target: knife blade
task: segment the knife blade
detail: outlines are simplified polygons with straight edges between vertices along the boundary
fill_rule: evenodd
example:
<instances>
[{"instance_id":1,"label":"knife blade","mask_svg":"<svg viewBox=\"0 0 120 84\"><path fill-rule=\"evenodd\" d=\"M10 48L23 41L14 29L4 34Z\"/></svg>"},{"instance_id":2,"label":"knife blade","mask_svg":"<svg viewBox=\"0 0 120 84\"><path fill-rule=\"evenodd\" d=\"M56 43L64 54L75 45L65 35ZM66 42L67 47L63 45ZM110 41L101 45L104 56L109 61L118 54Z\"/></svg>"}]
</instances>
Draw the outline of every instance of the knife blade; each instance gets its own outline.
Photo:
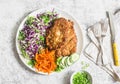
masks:
<instances>
[{"instance_id":1,"label":"knife blade","mask_svg":"<svg viewBox=\"0 0 120 84\"><path fill-rule=\"evenodd\" d=\"M115 42L115 29L113 21L113 17L111 13L112 12L107 12L109 11L106 12L108 17L110 29L112 42Z\"/></svg>"},{"instance_id":2,"label":"knife blade","mask_svg":"<svg viewBox=\"0 0 120 84\"><path fill-rule=\"evenodd\" d=\"M119 59L118 52L117 45L115 41L115 27L113 21L113 14L112 16L111 12L108 11L106 12L109 20L110 31L111 33L112 44L113 56L114 60L114 64L115 66L119 66L120 64L119 63Z\"/></svg>"}]
</instances>

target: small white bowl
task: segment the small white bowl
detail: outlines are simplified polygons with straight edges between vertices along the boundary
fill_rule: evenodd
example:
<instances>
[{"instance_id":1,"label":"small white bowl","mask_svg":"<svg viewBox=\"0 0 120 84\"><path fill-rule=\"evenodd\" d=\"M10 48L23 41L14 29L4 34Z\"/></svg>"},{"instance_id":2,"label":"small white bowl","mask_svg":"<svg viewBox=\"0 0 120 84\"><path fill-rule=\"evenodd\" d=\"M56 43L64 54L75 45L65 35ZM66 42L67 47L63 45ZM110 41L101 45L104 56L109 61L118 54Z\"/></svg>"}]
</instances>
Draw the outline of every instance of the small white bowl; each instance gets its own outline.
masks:
<instances>
[{"instance_id":1,"label":"small white bowl","mask_svg":"<svg viewBox=\"0 0 120 84\"><path fill-rule=\"evenodd\" d=\"M70 84L73 84L73 78L75 74L79 72L83 72L87 73L88 76L90 80L90 84L92 84L92 76L90 75L91 74L86 71L82 71L84 70L80 71L77 71L72 74L70 80Z\"/></svg>"}]
</instances>

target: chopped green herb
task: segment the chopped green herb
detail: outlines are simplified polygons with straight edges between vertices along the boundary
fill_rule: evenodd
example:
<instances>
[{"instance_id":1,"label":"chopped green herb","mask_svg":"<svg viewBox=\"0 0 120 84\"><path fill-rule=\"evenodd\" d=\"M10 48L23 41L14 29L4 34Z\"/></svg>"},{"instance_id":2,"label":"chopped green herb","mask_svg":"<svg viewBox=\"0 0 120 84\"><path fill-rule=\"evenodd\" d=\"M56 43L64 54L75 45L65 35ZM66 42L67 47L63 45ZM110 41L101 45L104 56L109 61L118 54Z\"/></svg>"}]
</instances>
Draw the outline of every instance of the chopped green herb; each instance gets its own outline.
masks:
<instances>
[{"instance_id":1,"label":"chopped green herb","mask_svg":"<svg viewBox=\"0 0 120 84\"><path fill-rule=\"evenodd\" d=\"M72 83L75 84L91 84L89 76L86 72L80 72L76 73L73 77L73 79Z\"/></svg>"},{"instance_id":2,"label":"chopped green herb","mask_svg":"<svg viewBox=\"0 0 120 84\"><path fill-rule=\"evenodd\" d=\"M86 67L89 67L89 64L86 64Z\"/></svg>"},{"instance_id":3,"label":"chopped green herb","mask_svg":"<svg viewBox=\"0 0 120 84\"><path fill-rule=\"evenodd\" d=\"M89 66L89 64L84 62L84 61L81 62L82 68L81 66L82 70L83 70L87 69Z\"/></svg>"},{"instance_id":4,"label":"chopped green herb","mask_svg":"<svg viewBox=\"0 0 120 84\"><path fill-rule=\"evenodd\" d=\"M45 40L44 36L40 36L40 40L44 41Z\"/></svg>"},{"instance_id":5,"label":"chopped green herb","mask_svg":"<svg viewBox=\"0 0 120 84\"><path fill-rule=\"evenodd\" d=\"M40 44L40 41L36 41L36 44Z\"/></svg>"},{"instance_id":6,"label":"chopped green herb","mask_svg":"<svg viewBox=\"0 0 120 84\"><path fill-rule=\"evenodd\" d=\"M33 67L34 66L36 61L34 60L29 60L28 62L28 66L29 65Z\"/></svg>"},{"instance_id":7,"label":"chopped green herb","mask_svg":"<svg viewBox=\"0 0 120 84\"><path fill-rule=\"evenodd\" d=\"M25 52L25 49L21 48L22 55L27 59L29 59L29 55Z\"/></svg>"},{"instance_id":8,"label":"chopped green herb","mask_svg":"<svg viewBox=\"0 0 120 84\"><path fill-rule=\"evenodd\" d=\"M48 15L45 15L41 16L41 17L45 24L48 24L50 20L50 17Z\"/></svg>"},{"instance_id":9,"label":"chopped green herb","mask_svg":"<svg viewBox=\"0 0 120 84\"><path fill-rule=\"evenodd\" d=\"M41 31L39 29L35 29L35 32L38 33Z\"/></svg>"},{"instance_id":10,"label":"chopped green herb","mask_svg":"<svg viewBox=\"0 0 120 84\"><path fill-rule=\"evenodd\" d=\"M31 16L29 17L28 17L25 23L30 26L32 25L35 19L35 18Z\"/></svg>"},{"instance_id":11,"label":"chopped green herb","mask_svg":"<svg viewBox=\"0 0 120 84\"><path fill-rule=\"evenodd\" d=\"M25 36L24 32L20 31L19 33L18 40L24 40Z\"/></svg>"}]
</instances>

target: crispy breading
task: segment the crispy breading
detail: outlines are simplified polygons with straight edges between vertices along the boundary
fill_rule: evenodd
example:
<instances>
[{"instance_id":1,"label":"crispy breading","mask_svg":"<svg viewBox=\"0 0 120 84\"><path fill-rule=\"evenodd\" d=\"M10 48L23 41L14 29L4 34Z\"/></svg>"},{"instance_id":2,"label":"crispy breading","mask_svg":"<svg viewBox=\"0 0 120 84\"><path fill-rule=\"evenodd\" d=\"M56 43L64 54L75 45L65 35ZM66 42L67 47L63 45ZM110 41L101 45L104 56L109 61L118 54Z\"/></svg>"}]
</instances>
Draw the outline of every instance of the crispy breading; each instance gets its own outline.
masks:
<instances>
[{"instance_id":1,"label":"crispy breading","mask_svg":"<svg viewBox=\"0 0 120 84\"><path fill-rule=\"evenodd\" d=\"M53 24L53 26L47 29L46 36L46 44L50 50L55 50L55 53L57 57L62 56L68 56L73 53L76 52L77 40L77 39L73 26L73 22L69 20L67 20L64 18L58 18L60 19L56 19Z\"/></svg>"}]
</instances>

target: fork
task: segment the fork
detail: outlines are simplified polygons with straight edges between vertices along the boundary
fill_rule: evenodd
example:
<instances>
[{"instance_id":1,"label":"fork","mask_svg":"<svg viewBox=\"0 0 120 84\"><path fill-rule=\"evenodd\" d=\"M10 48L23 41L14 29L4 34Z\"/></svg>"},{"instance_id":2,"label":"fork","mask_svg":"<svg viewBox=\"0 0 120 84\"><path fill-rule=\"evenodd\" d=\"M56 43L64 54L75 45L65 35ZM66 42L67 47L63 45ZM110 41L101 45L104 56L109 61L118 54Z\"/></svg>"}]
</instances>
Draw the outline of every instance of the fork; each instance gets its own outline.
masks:
<instances>
[{"instance_id":1,"label":"fork","mask_svg":"<svg viewBox=\"0 0 120 84\"><path fill-rule=\"evenodd\" d=\"M97 39L99 43L99 53L97 57L96 63L98 64L96 65L102 65L102 61L101 52L101 43L100 45L101 41L101 24L97 23L96 24L95 26L94 24L94 32L95 36Z\"/></svg>"},{"instance_id":2,"label":"fork","mask_svg":"<svg viewBox=\"0 0 120 84\"><path fill-rule=\"evenodd\" d=\"M106 23L107 20L103 21L102 19L100 23L101 23L101 35L102 39L101 37L102 41L100 41L101 43L100 42L101 46L102 58L103 65L109 64L108 63L107 55L104 53L103 43L103 40L106 35L107 29L108 29L108 25Z\"/></svg>"},{"instance_id":3,"label":"fork","mask_svg":"<svg viewBox=\"0 0 120 84\"><path fill-rule=\"evenodd\" d=\"M108 28L108 25L106 23L107 19L106 21L102 20L101 21L101 31L102 35L101 33L102 38L102 42L103 42L103 38L107 35L106 34Z\"/></svg>"}]
</instances>

